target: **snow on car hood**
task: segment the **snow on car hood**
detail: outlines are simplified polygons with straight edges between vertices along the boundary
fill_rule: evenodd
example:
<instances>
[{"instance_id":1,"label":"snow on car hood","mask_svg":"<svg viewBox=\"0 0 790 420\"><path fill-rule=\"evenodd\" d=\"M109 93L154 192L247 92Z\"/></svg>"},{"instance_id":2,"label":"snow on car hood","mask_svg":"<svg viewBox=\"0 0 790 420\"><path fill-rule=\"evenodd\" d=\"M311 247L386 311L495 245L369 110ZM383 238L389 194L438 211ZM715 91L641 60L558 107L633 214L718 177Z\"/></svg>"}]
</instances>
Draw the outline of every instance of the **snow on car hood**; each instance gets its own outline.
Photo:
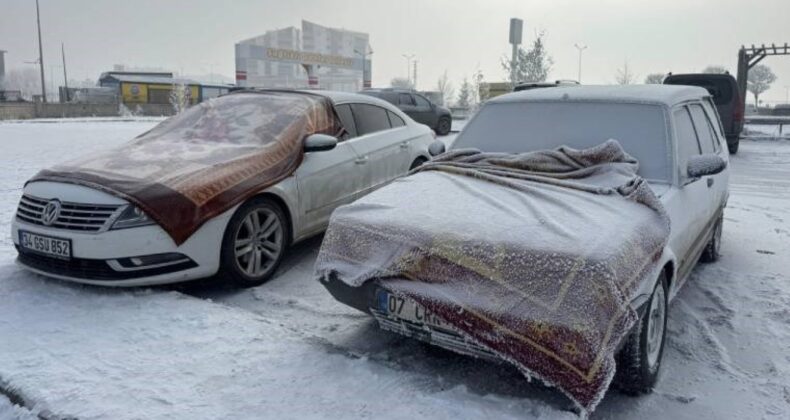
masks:
<instances>
[{"instance_id":1,"label":"snow on car hood","mask_svg":"<svg viewBox=\"0 0 790 420\"><path fill-rule=\"evenodd\" d=\"M316 263L316 276L325 280L333 276L354 288L374 279L391 292L413 298L474 341L518 366L521 370L561 389L586 412L593 409L608 387L615 370L614 351L638 318L629 305L635 291L653 270L669 235L669 221L660 203L643 179L636 175L637 161L626 154L615 140L589 149L577 150L562 147L556 150L512 155L465 150L452 151L423 166L413 174L334 212Z\"/></svg>"}]
</instances>

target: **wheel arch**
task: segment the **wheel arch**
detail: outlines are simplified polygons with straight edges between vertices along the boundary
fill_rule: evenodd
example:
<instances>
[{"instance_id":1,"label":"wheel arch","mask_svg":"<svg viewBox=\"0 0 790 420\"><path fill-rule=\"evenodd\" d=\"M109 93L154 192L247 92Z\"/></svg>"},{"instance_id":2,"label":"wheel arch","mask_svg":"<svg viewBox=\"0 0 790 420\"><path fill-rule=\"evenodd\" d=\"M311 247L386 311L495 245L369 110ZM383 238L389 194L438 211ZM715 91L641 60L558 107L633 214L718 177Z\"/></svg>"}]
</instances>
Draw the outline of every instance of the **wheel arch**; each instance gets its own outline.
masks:
<instances>
[{"instance_id":1,"label":"wheel arch","mask_svg":"<svg viewBox=\"0 0 790 420\"><path fill-rule=\"evenodd\" d=\"M672 288L674 284L676 273L675 268L675 264L673 260L669 260L663 265L662 271L665 277L668 295L673 289Z\"/></svg>"}]
</instances>

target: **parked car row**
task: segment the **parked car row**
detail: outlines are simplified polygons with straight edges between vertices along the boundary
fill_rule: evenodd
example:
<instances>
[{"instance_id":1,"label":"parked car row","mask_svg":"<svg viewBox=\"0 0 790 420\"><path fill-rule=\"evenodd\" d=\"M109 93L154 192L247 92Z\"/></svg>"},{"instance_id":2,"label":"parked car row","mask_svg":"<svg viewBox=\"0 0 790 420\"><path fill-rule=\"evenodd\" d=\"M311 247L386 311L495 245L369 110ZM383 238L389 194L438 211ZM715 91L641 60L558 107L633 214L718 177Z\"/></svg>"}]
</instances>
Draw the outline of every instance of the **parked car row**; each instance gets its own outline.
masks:
<instances>
[{"instance_id":1,"label":"parked car row","mask_svg":"<svg viewBox=\"0 0 790 420\"><path fill-rule=\"evenodd\" d=\"M133 286L181 282L215 275L242 287L260 284L272 276L291 245L326 230L334 210L382 188L445 150L425 123L441 135L449 131L449 112L413 92L383 88L357 94L325 92L345 130L340 136L312 135L304 140L304 159L291 175L209 220L180 245L143 211L126 199L96 188L64 182L29 182L25 187L11 230L21 266L43 275L76 282L112 286ZM626 374L626 388L633 392L648 392L656 382L664 346L668 307L699 258L712 262L718 258L723 225L723 211L728 199L728 130L739 123L718 117L725 110L709 90L685 86L555 86L549 89L530 89L501 96L487 102L459 134L450 151L472 148L488 152L518 154L561 147L589 148L615 138L626 152L639 161L638 175L645 179L671 222L671 234L662 252L653 261L660 269L641 284L628 303L639 317L639 323L619 346L618 365ZM367 313L383 313L388 322L411 326L398 332L463 353L464 337L419 317L392 310L378 300L379 279L375 279L356 289L335 280L323 283L336 300ZM724 81L715 88L728 103L735 93ZM413 200L431 200L416 191L402 198L405 207ZM208 101L216 108L241 91ZM487 203L470 201L464 211L471 212ZM436 202L431 204L436 212L453 211ZM409 302L408 308L426 313L419 303ZM683 84L691 83L679 76L671 80ZM422 222L413 219L415 228Z\"/></svg>"}]
</instances>

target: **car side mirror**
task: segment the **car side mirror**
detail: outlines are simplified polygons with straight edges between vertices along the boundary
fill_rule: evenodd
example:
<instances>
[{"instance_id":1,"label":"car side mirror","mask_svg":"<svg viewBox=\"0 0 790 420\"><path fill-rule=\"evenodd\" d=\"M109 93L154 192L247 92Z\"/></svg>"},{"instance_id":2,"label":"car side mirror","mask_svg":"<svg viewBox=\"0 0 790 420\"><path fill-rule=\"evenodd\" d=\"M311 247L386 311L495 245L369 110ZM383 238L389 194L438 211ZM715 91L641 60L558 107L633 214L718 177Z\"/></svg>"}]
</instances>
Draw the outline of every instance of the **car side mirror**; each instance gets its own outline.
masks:
<instances>
[{"instance_id":1,"label":"car side mirror","mask_svg":"<svg viewBox=\"0 0 790 420\"><path fill-rule=\"evenodd\" d=\"M441 141L437 140L435 141L429 145L429 149L428 150L430 155L433 156L437 156L445 152L446 151L446 147L444 143Z\"/></svg>"},{"instance_id":2,"label":"car side mirror","mask_svg":"<svg viewBox=\"0 0 790 420\"><path fill-rule=\"evenodd\" d=\"M304 152L313 152L326 151L331 150L335 148L338 142L337 138L329 135L323 134L313 134L308 136L305 140L304 145Z\"/></svg>"},{"instance_id":3,"label":"car side mirror","mask_svg":"<svg viewBox=\"0 0 790 420\"><path fill-rule=\"evenodd\" d=\"M687 173L690 178L698 178L704 176L714 175L723 171L727 167L727 162L721 157L715 154L703 154L690 157L687 166Z\"/></svg>"}]
</instances>

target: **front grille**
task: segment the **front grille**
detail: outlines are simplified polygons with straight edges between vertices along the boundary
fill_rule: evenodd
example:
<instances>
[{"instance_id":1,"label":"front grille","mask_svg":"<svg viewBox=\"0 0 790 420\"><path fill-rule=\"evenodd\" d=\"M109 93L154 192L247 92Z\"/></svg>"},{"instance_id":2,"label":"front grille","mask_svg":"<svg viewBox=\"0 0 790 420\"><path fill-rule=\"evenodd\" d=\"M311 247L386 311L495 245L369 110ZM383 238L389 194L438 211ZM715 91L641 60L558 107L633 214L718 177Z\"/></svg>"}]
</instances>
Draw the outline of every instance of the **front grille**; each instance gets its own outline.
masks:
<instances>
[{"instance_id":1,"label":"front grille","mask_svg":"<svg viewBox=\"0 0 790 420\"><path fill-rule=\"evenodd\" d=\"M61 208L58 217L50 226L56 228L75 231L94 232L102 230L116 211L122 206L118 205L107 205L61 202ZM22 221L37 225L43 225L42 216L45 207L50 200L40 198L25 194L21 197L16 216Z\"/></svg>"},{"instance_id":2,"label":"front grille","mask_svg":"<svg viewBox=\"0 0 790 420\"><path fill-rule=\"evenodd\" d=\"M18 253L18 261L25 266L47 273L80 279L109 281L118 280L128 280L143 277L172 273L196 267L196 263L190 259L180 263L161 267L131 271L114 271L105 260L73 258L69 260L54 258L25 251L16 246Z\"/></svg>"}]
</instances>

